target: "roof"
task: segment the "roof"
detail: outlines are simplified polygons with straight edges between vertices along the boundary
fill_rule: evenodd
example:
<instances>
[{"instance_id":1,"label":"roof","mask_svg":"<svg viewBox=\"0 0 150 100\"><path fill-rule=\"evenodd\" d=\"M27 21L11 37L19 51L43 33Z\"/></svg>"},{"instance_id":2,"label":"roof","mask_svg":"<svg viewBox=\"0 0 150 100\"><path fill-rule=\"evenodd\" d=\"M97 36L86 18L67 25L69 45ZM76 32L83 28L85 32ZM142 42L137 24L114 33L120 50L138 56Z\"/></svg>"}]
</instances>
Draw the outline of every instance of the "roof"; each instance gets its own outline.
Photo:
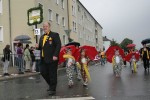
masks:
<instances>
[{"instance_id":1,"label":"roof","mask_svg":"<svg viewBox=\"0 0 150 100\"><path fill-rule=\"evenodd\" d=\"M104 38L103 36L103 41L112 41L105 36Z\"/></svg>"},{"instance_id":2,"label":"roof","mask_svg":"<svg viewBox=\"0 0 150 100\"><path fill-rule=\"evenodd\" d=\"M77 0L83 7L90 15L95 21L97 25L98 24L103 30L103 28L99 23L93 16L92 14L91 16L91 14L85 7L79 0Z\"/></svg>"}]
</instances>

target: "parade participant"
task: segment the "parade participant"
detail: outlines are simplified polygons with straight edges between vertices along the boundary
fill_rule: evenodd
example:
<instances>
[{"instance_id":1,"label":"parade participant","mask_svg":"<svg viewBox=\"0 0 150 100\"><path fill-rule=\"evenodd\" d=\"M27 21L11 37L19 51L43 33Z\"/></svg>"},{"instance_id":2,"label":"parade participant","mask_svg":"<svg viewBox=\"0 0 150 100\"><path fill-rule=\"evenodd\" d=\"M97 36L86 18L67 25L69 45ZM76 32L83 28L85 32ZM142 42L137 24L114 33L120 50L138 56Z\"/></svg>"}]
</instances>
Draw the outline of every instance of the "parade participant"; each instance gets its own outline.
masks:
<instances>
[{"instance_id":1,"label":"parade participant","mask_svg":"<svg viewBox=\"0 0 150 100\"><path fill-rule=\"evenodd\" d=\"M127 63L125 59L126 55L127 57L128 52L125 52L124 55L123 62L125 67L127 64Z\"/></svg>"},{"instance_id":2,"label":"parade participant","mask_svg":"<svg viewBox=\"0 0 150 100\"><path fill-rule=\"evenodd\" d=\"M134 53L134 48L131 48L128 50L128 54L133 53ZM131 66L131 62L129 62L130 64L130 68Z\"/></svg>"},{"instance_id":3,"label":"parade participant","mask_svg":"<svg viewBox=\"0 0 150 100\"><path fill-rule=\"evenodd\" d=\"M116 49L115 54L112 58L113 70L116 77L120 77L123 63L123 58L122 60L121 54L120 56L118 49L117 51Z\"/></svg>"},{"instance_id":4,"label":"parade participant","mask_svg":"<svg viewBox=\"0 0 150 100\"><path fill-rule=\"evenodd\" d=\"M85 50L83 49L81 49L80 54L79 62L77 64L78 68L79 66L81 70L81 73L83 81L83 86L85 86L85 88L88 84L88 81L91 80L88 67L88 58L85 53Z\"/></svg>"},{"instance_id":5,"label":"parade participant","mask_svg":"<svg viewBox=\"0 0 150 100\"><path fill-rule=\"evenodd\" d=\"M145 46L147 45L145 44L143 44L143 48L140 50L141 52L140 51L143 62L145 70L146 72L147 68L149 71L149 61L150 57L149 52L149 48Z\"/></svg>"},{"instance_id":6,"label":"parade participant","mask_svg":"<svg viewBox=\"0 0 150 100\"><path fill-rule=\"evenodd\" d=\"M40 51L41 55L41 61L40 68L41 74L47 83L48 83L49 87L49 95L54 95L56 94L57 78L57 71L59 56L59 54L61 46L61 41L58 33L56 33L51 31L51 26L49 22L45 22L43 25L44 34L40 37L39 44L39 48L38 48L41 52Z\"/></svg>"},{"instance_id":7,"label":"parade participant","mask_svg":"<svg viewBox=\"0 0 150 100\"><path fill-rule=\"evenodd\" d=\"M66 61L65 60L66 64L65 63L66 67L66 71L68 79L68 85L70 88L74 85L73 78L74 66L75 68L74 64L75 66L75 59L72 55L71 49L69 48L66 49L66 54L63 55L63 59L64 57Z\"/></svg>"},{"instance_id":8,"label":"parade participant","mask_svg":"<svg viewBox=\"0 0 150 100\"><path fill-rule=\"evenodd\" d=\"M136 73L137 72L137 68L135 55L133 53L131 60L130 58L131 66L131 70L133 74L133 72Z\"/></svg>"},{"instance_id":9,"label":"parade participant","mask_svg":"<svg viewBox=\"0 0 150 100\"><path fill-rule=\"evenodd\" d=\"M105 52L103 50L100 55L101 55L101 65L105 65Z\"/></svg>"}]
</instances>

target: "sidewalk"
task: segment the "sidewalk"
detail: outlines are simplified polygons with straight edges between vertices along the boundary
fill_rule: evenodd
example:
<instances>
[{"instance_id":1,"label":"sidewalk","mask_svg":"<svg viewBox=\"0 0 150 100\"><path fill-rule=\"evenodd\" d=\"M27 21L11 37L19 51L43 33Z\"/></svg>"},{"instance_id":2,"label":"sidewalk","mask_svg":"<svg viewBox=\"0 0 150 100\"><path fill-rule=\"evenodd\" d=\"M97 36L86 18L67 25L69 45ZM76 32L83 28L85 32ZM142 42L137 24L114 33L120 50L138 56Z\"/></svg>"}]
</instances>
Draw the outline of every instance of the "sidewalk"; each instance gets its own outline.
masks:
<instances>
[{"instance_id":1,"label":"sidewalk","mask_svg":"<svg viewBox=\"0 0 150 100\"><path fill-rule=\"evenodd\" d=\"M18 72L16 68L11 66L8 68L8 73L9 71L10 76L3 76L3 66L0 66L0 81L8 80L16 78L27 77L36 75L41 74L39 72L35 72L35 73L30 72L22 74L18 74Z\"/></svg>"},{"instance_id":2,"label":"sidewalk","mask_svg":"<svg viewBox=\"0 0 150 100\"><path fill-rule=\"evenodd\" d=\"M9 66L8 71L10 75L11 76L3 76L3 67L4 66L0 65L0 81L3 81L12 79L24 77L28 77L38 75L41 73L37 72L27 72L23 74L18 74L17 68L15 67ZM61 65L58 67L58 71L60 75L64 73L65 73L65 72L64 68L61 67Z\"/></svg>"}]
</instances>

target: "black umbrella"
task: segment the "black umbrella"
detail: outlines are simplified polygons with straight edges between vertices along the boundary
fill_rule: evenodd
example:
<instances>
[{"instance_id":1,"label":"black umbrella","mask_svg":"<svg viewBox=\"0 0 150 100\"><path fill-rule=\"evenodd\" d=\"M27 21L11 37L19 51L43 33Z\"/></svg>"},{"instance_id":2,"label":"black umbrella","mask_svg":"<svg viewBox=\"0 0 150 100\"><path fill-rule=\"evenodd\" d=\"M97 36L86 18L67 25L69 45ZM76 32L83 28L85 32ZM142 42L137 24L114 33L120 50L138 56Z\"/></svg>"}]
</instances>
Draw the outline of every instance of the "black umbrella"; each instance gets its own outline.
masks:
<instances>
[{"instance_id":1,"label":"black umbrella","mask_svg":"<svg viewBox=\"0 0 150 100\"><path fill-rule=\"evenodd\" d=\"M24 41L19 41L20 43L29 44L33 42L26 40L22 40Z\"/></svg>"},{"instance_id":2,"label":"black umbrella","mask_svg":"<svg viewBox=\"0 0 150 100\"><path fill-rule=\"evenodd\" d=\"M80 46L80 43L78 42L70 42L64 46L67 46L72 45L76 46Z\"/></svg>"},{"instance_id":3,"label":"black umbrella","mask_svg":"<svg viewBox=\"0 0 150 100\"><path fill-rule=\"evenodd\" d=\"M142 42L140 43L145 44L150 43L150 38L149 38L142 40Z\"/></svg>"},{"instance_id":4,"label":"black umbrella","mask_svg":"<svg viewBox=\"0 0 150 100\"><path fill-rule=\"evenodd\" d=\"M32 39L27 35L20 35L16 37L15 37L14 41L19 41L28 40Z\"/></svg>"}]
</instances>

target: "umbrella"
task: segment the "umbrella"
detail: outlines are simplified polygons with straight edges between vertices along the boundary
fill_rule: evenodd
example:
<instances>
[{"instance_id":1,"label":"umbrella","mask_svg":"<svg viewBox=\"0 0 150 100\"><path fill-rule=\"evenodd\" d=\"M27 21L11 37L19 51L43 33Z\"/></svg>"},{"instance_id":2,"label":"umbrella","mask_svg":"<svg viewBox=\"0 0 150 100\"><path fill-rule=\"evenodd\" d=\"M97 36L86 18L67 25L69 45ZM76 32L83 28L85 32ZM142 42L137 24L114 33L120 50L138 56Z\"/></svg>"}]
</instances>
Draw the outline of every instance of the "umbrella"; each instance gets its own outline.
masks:
<instances>
[{"instance_id":1,"label":"umbrella","mask_svg":"<svg viewBox=\"0 0 150 100\"><path fill-rule=\"evenodd\" d=\"M80 44L79 42L69 42L69 43L64 46L68 46L71 45L78 46L79 48Z\"/></svg>"},{"instance_id":2,"label":"umbrella","mask_svg":"<svg viewBox=\"0 0 150 100\"><path fill-rule=\"evenodd\" d=\"M76 61L78 61L80 56L80 50L83 49L85 50L86 56L88 56L90 60L94 60L95 58L95 57L98 53L95 47L92 46L84 45L85 46L81 46L78 50L77 48L74 54L74 58L75 56Z\"/></svg>"},{"instance_id":3,"label":"umbrella","mask_svg":"<svg viewBox=\"0 0 150 100\"><path fill-rule=\"evenodd\" d=\"M14 41L14 43L21 43L28 44L33 43L31 41L27 40L24 40L20 41Z\"/></svg>"},{"instance_id":4,"label":"umbrella","mask_svg":"<svg viewBox=\"0 0 150 100\"><path fill-rule=\"evenodd\" d=\"M129 53L125 58L126 61L130 62L130 60L134 54L136 60L139 60L140 56L139 52L135 52L133 53Z\"/></svg>"},{"instance_id":5,"label":"umbrella","mask_svg":"<svg viewBox=\"0 0 150 100\"><path fill-rule=\"evenodd\" d=\"M129 44L128 43L127 48L131 48L137 46L134 44Z\"/></svg>"},{"instance_id":6,"label":"umbrella","mask_svg":"<svg viewBox=\"0 0 150 100\"><path fill-rule=\"evenodd\" d=\"M149 38L142 40L142 42L140 43L145 44L150 43L150 38Z\"/></svg>"},{"instance_id":7,"label":"umbrella","mask_svg":"<svg viewBox=\"0 0 150 100\"><path fill-rule=\"evenodd\" d=\"M24 41L19 41L20 43L29 44L33 42L26 40L22 40Z\"/></svg>"},{"instance_id":8,"label":"umbrella","mask_svg":"<svg viewBox=\"0 0 150 100\"><path fill-rule=\"evenodd\" d=\"M63 56L66 52L66 49L69 48L71 49L72 53L72 54L76 51L76 47L74 45L71 45L67 46L63 46L60 51L59 56L59 64L63 63L64 61L65 63L65 58L64 60Z\"/></svg>"},{"instance_id":9,"label":"umbrella","mask_svg":"<svg viewBox=\"0 0 150 100\"><path fill-rule=\"evenodd\" d=\"M27 35L20 35L16 37L15 37L14 41L19 41L28 40L32 39Z\"/></svg>"},{"instance_id":10,"label":"umbrella","mask_svg":"<svg viewBox=\"0 0 150 100\"><path fill-rule=\"evenodd\" d=\"M108 60L111 64L112 60L112 58L115 54L115 50L119 50L119 54L123 57L121 58L124 58L124 53L123 49L122 49L118 46L111 46L106 50L106 54L105 52L107 58L107 62Z\"/></svg>"}]
</instances>

